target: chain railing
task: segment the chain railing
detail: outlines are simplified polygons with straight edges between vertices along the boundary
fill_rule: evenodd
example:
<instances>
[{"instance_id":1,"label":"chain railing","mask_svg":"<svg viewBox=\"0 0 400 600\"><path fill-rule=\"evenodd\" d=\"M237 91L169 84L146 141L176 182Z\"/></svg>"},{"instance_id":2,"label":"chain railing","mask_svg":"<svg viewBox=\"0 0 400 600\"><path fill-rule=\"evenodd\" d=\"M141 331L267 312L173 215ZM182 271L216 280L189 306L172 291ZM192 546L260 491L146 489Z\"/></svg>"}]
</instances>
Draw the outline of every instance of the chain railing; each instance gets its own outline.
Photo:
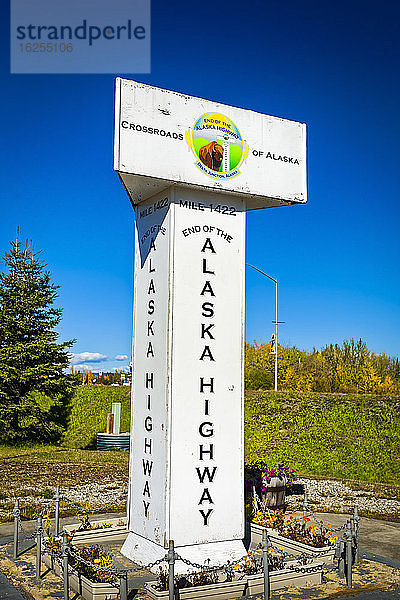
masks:
<instances>
[{"instance_id":1,"label":"chain railing","mask_svg":"<svg viewBox=\"0 0 400 600\"><path fill-rule=\"evenodd\" d=\"M78 554L75 548L71 543L66 532L62 532L62 543L61 548L58 552L54 552L45 540L41 552L47 555L58 562L63 577L64 587L64 598L68 599L69 587L69 578L72 573L80 574L79 568L75 565L80 564L91 570L112 575L116 578L110 585L119 589L120 600L127 600L127 580L129 571L135 571L137 567L129 568L118 568L114 561L109 566L98 565ZM168 563L168 577L169 599L174 599L176 585L175 576L175 562L180 561L184 564L204 573L210 573L218 571L233 572L238 566L245 565L249 558L248 554L236 561L214 566L209 566L192 561L175 552L173 541L170 541L167 555L141 567L143 569L149 570L158 565ZM313 555L288 557L285 553L281 553L284 558L284 568L302 574L319 572L323 569L321 564L315 565ZM270 563L271 551L275 549L269 542L265 529L262 545L263 556L260 560L258 573L264 575L264 583L267 587L265 598L269 598L270 580L271 567ZM40 578L40 559L38 550L36 572ZM246 572L236 577L243 580L246 576ZM287 562L289 558L293 558L296 564L291 564ZM72 566L69 559L75 562ZM309 560L309 565L304 561Z\"/></svg>"},{"instance_id":2,"label":"chain railing","mask_svg":"<svg viewBox=\"0 0 400 600\"><path fill-rule=\"evenodd\" d=\"M55 539L62 539L59 550L54 553L44 535L43 514L38 515L34 533L27 533L22 525L19 499L15 503L13 512L14 518L14 534L13 555L15 559L21 554L18 547L20 530L24 540L36 540L36 580L41 579L41 555L46 554L59 565L63 578L65 600L69 598L69 578L71 573L79 573L78 563L91 570L114 575L115 581L111 584L119 589L120 600L127 600L128 588L128 573L137 569L117 567L114 557L107 551L107 555L112 558L112 565L98 565L78 554L71 542L71 538L66 531L59 532L59 521L60 501L65 500L83 512L92 509L84 509L69 499L62 497L58 488L52 500L56 503ZM315 550L310 549L300 554L292 554L274 546L269 538L267 528L263 529L262 540L260 547L262 553L259 557L259 564L255 561L256 574L264 575L264 598L268 600L270 595L271 553L281 556L284 567L297 573L315 573L322 570L322 564L315 564L315 559L320 559L333 552L338 562L339 576L346 576L347 586L352 587L352 565L358 561L358 539L360 520L356 507L350 521L330 532L344 531L343 537L327 548ZM173 600L175 578L174 573L176 561L180 561L186 566L199 571L210 573L224 570L231 573L235 570L245 566L250 557L255 558L256 554L244 556L238 560L221 565L209 566L191 561L175 552L173 541L170 545L166 555L141 567L150 570L159 565L168 564L169 598ZM314 514L305 497L303 505L303 516L311 514L320 527L323 523ZM103 510L114 505L118 499L102 507ZM243 575L236 575L241 578L247 577L244 568ZM256 501L260 501L255 492Z\"/></svg>"},{"instance_id":3,"label":"chain railing","mask_svg":"<svg viewBox=\"0 0 400 600\"><path fill-rule=\"evenodd\" d=\"M111 585L119 589L120 600L127 600L128 588L128 573L137 568L119 568L115 563L115 557L109 552L105 553L113 560L109 566L98 565L80 555L72 544L71 539L65 531L61 532L62 541L59 551L54 551L44 536L44 530L42 524L42 518L38 517L37 523L34 535L37 543L36 556L36 580L41 579L41 557L45 553L58 564L62 573L64 589L64 598L68 600L69 588L69 578L72 572L79 575L78 563L92 570L113 575L115 579ZM339 563L339 572L346 574L347 583L351 588L352 582L353 549L354 531L348 522L345 537L333 547L318 553L312 551L298 555L290 554L270 543L266 528L264 529L261 545L262 554L257 571L264 576L264 595L267 600L270 595L270 578L272 553L276 553L282 557L284 568L301 574L316 573L322 570L322 564L315 564L315 559L320 558L324 554L335 550ZM169 570L168 580L169 592L169 598L173 600L175 580L174 571L176 562L180 561L185 565L204 572L231 571L245 565L249 560L249 553L236 561L214 566L209 566L192 561L175 552L172 540L166 555L141 567L150 570L157 566L167 563ZM247 577L245 573L238 577ZM257 555L253 553L253 558Z\"/></svg>"},{"instance_id":4,"label":"chain railing","mask_svg":"<svg viewBox=\"0 0 400 600\"><path fill-rule=\"evenodd\" d=\"M91 508L87 508L75 503L74 501L66 497L60 493L60 489L58 486L52 498L47 502L45 507L34 517L37 519L47 517L52 506L55 506L55 514L54 531L56 536L59 536L60 526L60 503L64 502L86 516L97 512L101 512L112 507L126 497L128 492L127 488L108 504ZM36 528L32 533L27 532L23 526L22 513L20 505L20 500L16 499L13 510L14 529L13 542L13 558L16 559L28 549L21 551L19 544L22 541L36 540L37 536Z\"/></svg>"}]
</instances>

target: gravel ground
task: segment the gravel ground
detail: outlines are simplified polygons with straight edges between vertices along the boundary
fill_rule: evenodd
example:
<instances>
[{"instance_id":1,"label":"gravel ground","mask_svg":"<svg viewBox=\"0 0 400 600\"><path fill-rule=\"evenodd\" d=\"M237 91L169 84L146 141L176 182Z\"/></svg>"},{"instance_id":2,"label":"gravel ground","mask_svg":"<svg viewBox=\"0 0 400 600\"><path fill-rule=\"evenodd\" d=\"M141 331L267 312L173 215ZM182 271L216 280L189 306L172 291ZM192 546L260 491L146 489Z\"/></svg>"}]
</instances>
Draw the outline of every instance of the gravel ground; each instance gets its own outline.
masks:
<instances>
[{"instance_id":1,"label":"gravel ground","mask_svg":"<svg viewBox=\"0 0 400 600\"><path fill-rule=\"evenodd\" d=\"M345 483L334 480L319 480L308 478L299 478L292 493L287 496L287 501L290 509L297 509L301 508L304 496L302 490L306 491L308 501L314 512L328 512L351 513L356 505L361 515L396 521L400 519L400 509L399 488L387 486L375 486L371 484L364 484L359 482Z\"/></svg>"},{"instance_id":2,"label":"gravel ground","mask_svg":"<svg viewBox=\"0 0 400 600\"><path fill-rule=\"evenodd\" d=\"M58 485L64 497L76 504L97 510L101 510L110 504L118 502L114 508L121 510L125 504L125 498L121 504L121 496L127 486L128 478L128 467L123 465L112 465L108 464L96 465L52 462L26 462L13 460L0 462L0 480L2 484L0 491L0 522L4 522L12 519L12 511L16 497L20 499L20 504L23 516L30 518L45 508L49 505ZM64 503L62 507L62 515L71 514Z\"/></svg>"},{"instance_id":3,"label":"gravel ground","mask_svg":"<svg viewBox=\"0 0 400 600\"><path fill-rule=\"evenodd\" d=\"M117 483L110 483L102 484L96 483L86 484L87 485L75 486L74 488L60 487L61 496L66 499L61 503L61 514L66 515L79 510L78 507L88 508L94 512L98 512L110 509L120 510L126 506L126 485L122 485ZM27 495L20 499L20 504L22 515L31 518L34 513L39 514L44 508L54 506L53 500L49 499L40 498L33 495ZM0 504L0 522L4 522L12 520L12 508L15 498L6 497ZM55 493L57 487L48 485L48 489Z\"/></svg>"},{"instance_id":4,"label":"gravel ground","mask_svg":"<svg viewBox=\"0 0 400 600\"><path fill-rule=\"evenodd\" d=\"M35 476L30 475L28 480L26 473L28 465L12 463L10 471L1 473L0 467L0 478L3 482L0 497L0 522L12 520L12 510L16 497L20 497L22 514L30 518L52 503L51 498L59 482L61 494L73 504L81 505L99 512L112 506L116 510L123 510L125 506L125 492L128 480L127 467L110 465L98 467L82 465L52 463L35 465ZM300 478L286 498L290 509L300 508L304 497L303 493L306 489L308 502L315 512L328 512L351 513L356 504L361 515L395 521L400 521L400 486L388 486L362 483L306 478ZM71 514L71 505L63 504L62 515Z\"/></svg>"},{"instance_id":5,"label":"gravel ground","mask_svg":"<svg viewBox=\"0 0 400 600\"><path fill-rule=\"evenodd\" d=\"M308 501L318 510L325 508L333 512L351 512L356 504L360 514L369 513L375 515L388 515L400 517L400 501L396 499L392 498L377 497L377 492L372 490L364 489L354 489L351 485L332 480L319 481L311 479L300 479L299 483L305 486Z\"/></svg>"}]
</instances>

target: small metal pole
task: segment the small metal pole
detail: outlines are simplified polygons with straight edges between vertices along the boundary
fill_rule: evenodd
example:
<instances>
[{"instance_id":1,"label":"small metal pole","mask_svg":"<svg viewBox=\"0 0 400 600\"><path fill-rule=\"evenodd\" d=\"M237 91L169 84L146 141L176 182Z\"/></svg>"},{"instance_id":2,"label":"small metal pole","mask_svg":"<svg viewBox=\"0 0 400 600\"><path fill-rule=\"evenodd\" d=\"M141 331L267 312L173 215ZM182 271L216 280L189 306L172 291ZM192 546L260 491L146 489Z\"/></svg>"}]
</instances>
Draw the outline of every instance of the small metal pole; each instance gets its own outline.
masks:
<instances>
[{"instance_id":1,"label":"small metal pole","mask_svg":"<svg viewBox=\"0 0 400 600\"><path fill-rule=\"evenodd\" d=\"M19 524L20 516L19 499L16 499L13 511L14 519L14 533L13 554L13 558L16 559L18 558L18 544Z\"/></svg>"},{"instance_id":2,"label":"small metal pole","mask_svg":"<svg viewBox=\"0 0 400 600\"><path fill-rule=\"evenodd\" d=\"M352 540L354 540L354 545L356 545L355 542L355 529L354 514L350 516L350 521L349 519L350 524L350 528L351 532Z\"/></svg>"},{"instance_id":3,"label":"small metal pole","mask_svg":"<svg viewBox=\"0 0 400 600\"><path fill-rule=\"evenodd\" d=\"M274 390L277 391L278 387L278 324L282 322L278 322L278 280L272 277L256 267L250 263L246 263L247 266L251 267L274 282L275 284L275 321L272 322L275 323L275 357L274 380Z\"/></svg>"},{"instance_id":4,"label":"small metal pole","mask_svg":"<svg viewBox=\"0 0 400 600\"><path fill-rule=\"evenodd\" d=\"M60 495L60 491L59 486L57 486L55 498L55 536L58 537L59 533L59 518L60 500L61 496Z\"/></svg>"},{"instance_id":5,"label":"small metal pole","mask_svg":"<svg viewBox=\"0 0 400 600\"><path fill-rule=\"evenodd\" d=\"M346 581L348 587L352 587L352 563L353 559L352 552L352 537L353 537L350 523L348 523L347 528L345 533L346 555Z\"/></svg>"},{"instance_id":6,"label":"small metal pole","mask_svg":"<svg viewBox=\"0 0 400 600\"><path fill-rule=\"evenodd\" d=\"M339 577L344 577L345 572L344 563L344 559L345 545L343 540L340 540L338 547L338 573Z\"/></svg>"},{"instance_id":7,"label":"small metal pole","mask_svg":"<svg viewBox=\"0 0 400 600\"><path fill-rule=\"evenodd\" d=\"M127 600L128 594L128 589L127 572L123 572L125 573L121 573L119 578L120 580L120 600Z\"/></svg>"},{"instance_id":8,"label":"small metal pole","mask_svg":"<svg viewBox=\"0 0 400 600\"><path fill-rule=\"evenodd\" d=\"M65 531L63 534L62 546L61 551L62 549L63 571L64 597L64 600L69 600L69 590L68 567L68 543L67 534Z\"/></svg>"},{"instance_id":9,"label":"small metal pole","mask_svg":"<svg viewBox=\"0 0 400 600\"><path fill-rule=\"evenodd\" d=\"M40 515L37 520L36 531L36 581L40 580L41 568L41 553L42 531L43 533L42 524L42 518Z\"/></svg>"},{"instance_id":10,"label":"small metal pole","mask_svg":"<svg viewBox=\"0 0 400 600\"><path fill-rule=\"evenodd\" d=\"M359 528L360 518L358 514L358 510L355 506L353 517L352 517L354 525L354 529L355 549L355 554L354 563L357 564L359 563Z\"/></svg>"},{"instance_id":11,"label":"small metal pole","mask_svg":"<svg viewBox=\"0 0 400 600\"><path fill-rule=\"evenodd\" d=\"M302 507L303 513L303 517L307 516L306 515L309 511L309 506L306 491L304 494L303 506Z\"/></svg>"},{"instance_id":12,"label":"small metal pole","mask_svg":"<svg viewBox=\"0 0 400 600\"><path fill-rule=\"evenodd\" d=\"M274 386L274 390L277 391L278 389L278 280L275 280L275 284L276 288L275 293L275 365Z\"/></svg>"},{"instance_id":13,"label":"small metal pole","mask_svg":"<svg viewBox=\"0 0 400 600\"><path fill-rule=\"evenodd\" d=\"M254 511L258 511L258 505L255 486L254 484L252 487L252 489L253 503L252 508Z\"/></svg>"},{"instance_id":14,"label":"small metal pole","mask_svg":"<svg viewBox=\"0 0 400 600\"><path fill-rule=\"evenodd\" d=\"M175 561L174 542L175 541L171 540L169 542L169 549L167 555L169 566L169 600L174 600L174 565Z\"/></svg>"},{"instance_id":15,"label":"small metal pole","mask_svg":"<svg viewBox=\"0 0 400 600\"><path fill-rule=\"evenodd\" d=\"M269 575L268 554L268 550L269 542L267 533L266 529L263 529L262 540L263 561L264 583L264 596L265 600L269 600L270 596L270 586Z\"/></svg>"}]
</instances>

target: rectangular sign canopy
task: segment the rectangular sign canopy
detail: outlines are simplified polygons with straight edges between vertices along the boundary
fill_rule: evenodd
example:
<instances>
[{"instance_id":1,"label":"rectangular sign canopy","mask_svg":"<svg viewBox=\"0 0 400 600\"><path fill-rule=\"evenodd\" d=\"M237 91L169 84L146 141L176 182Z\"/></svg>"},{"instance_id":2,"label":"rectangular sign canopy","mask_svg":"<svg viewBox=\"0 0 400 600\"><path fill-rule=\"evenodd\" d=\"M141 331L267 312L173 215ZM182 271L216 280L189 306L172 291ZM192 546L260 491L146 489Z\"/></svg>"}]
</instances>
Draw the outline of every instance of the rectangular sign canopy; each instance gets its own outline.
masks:
<instances>
[{"instance_id":1,"label":"rectangular sign canopy","mask_svg":"<svg viewBox=\"0 0 400 600\"><path fill-rule=\"evenodd\" d=\"M190 187L244 197L247 209L263 208L288 204L304 204L307 200L306 163L306 124L263 114L142 84L134 81L116 78L116 93L114 168L118 173L134 205L138 204L170 186Z\"/></svg>"}]
</instances>

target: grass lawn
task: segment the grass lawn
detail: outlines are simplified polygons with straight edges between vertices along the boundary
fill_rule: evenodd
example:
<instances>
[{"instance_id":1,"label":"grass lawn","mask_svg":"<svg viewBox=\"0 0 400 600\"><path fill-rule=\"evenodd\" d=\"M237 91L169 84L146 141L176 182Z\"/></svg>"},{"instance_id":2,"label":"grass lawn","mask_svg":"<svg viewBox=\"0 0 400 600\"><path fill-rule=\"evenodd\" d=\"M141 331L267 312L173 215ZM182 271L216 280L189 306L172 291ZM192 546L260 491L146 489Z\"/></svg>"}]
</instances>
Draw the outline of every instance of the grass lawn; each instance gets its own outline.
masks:
<instances>
[{"instance_id":1,"label":"grass lawn","mask_svg":"<svg viewBox=\"0 0 400 600\"><path fill-rule=\"evenodd\" d=\"M374 489L376 497L400 498L400 398L291 392L250 391L245 394L245 455L247 463L262 459L271 465L286 458L299 474L311 477L358 481L361 489ZM38 504L51 497L56 485L67 488L96 485L109 489L124 486L128 480L128 452L106 452L76 449L59 446L0 447L0 520L10 519L15 496L24 498L26 516L34 514ZM116 509L124 508L122 502ZM102 390L94 390L98 396Z\"/></svg>"},{"instance_id":2,"label":"grass lawn","mask_svg":"<svg viewBox=\"0 0 400 600\"><path fill-rule=\"evenodd\" d=\"M33 446L16 447L0 446L0 461L16 461L20 460L25 463L38 463L42 462L51 463L65 463L89 465L114 465L127 467L129 459L128 452L118 451L108 451L86 450L63 447L64 446L32 445Z\"/></svg>"},{"instance_id":3,"label":"grass lawn","mask_svg":"<svg viewBox=\"0 0 400 600\"><path fill-rule=\"evenodd\" d=\"M286 458L296 470L303 475L386 484L400 485L400 398L336 394L256 391L246 393L245 412L245 452L247 461L263 459L270 465Z\"/></svg>"}]
</instances>

